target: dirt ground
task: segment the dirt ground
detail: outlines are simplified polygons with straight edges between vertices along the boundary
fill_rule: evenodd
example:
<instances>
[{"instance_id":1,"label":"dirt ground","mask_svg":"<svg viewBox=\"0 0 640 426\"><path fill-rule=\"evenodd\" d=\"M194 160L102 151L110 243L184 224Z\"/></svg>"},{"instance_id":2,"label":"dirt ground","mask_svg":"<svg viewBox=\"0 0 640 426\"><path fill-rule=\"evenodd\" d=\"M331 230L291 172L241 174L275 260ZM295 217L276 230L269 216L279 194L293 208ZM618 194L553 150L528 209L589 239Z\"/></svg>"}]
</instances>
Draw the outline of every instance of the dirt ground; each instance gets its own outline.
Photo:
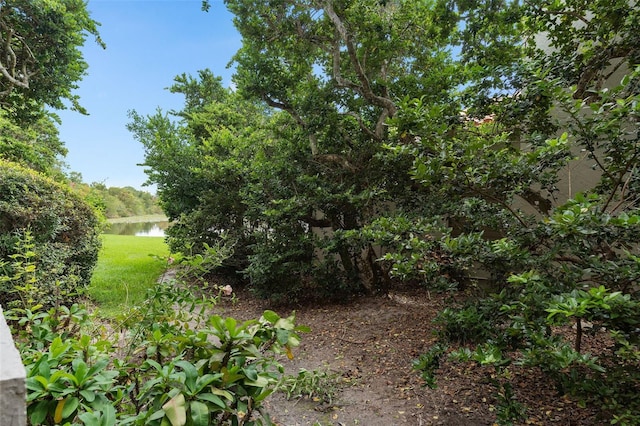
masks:
<instances>
[{"instance_id":1,"label":"dirt ground","mask_svg":"<svg viewBox=\"0 0 640 426\"><path fill-rule=\"evenodd\" d=\"M412 361L428 350L434 341L432 320L446 303L446 296L413 290L385 296L363 297L341 304L287 307L275 306L254 297L247 291L238 291L236 303L224 302L218 306L222 314L244 320L259 317L265 309L271 309L286 317L295 309L297 323L311 327L311 332L303 334L301 345L294 350L294 360L282 359L287 375L297 375L300 369L328 373L332 377L327 389L335 389L335 395L329 402L312 398L287 398L284 392L276 392L267 399L266 406L276 424L281 426L326 425L462 425L492 425L496 423L496 397L485 371L471 365L444 361L438 372L438 388L426 388L419 374L412 367ZM579 407L577 402L558 394L551 383L531 370L519 372L515 367L512 372L516 384L514 390L517 400L528 407L526 425L599 425L608 423L596 409Z\"/></svg>"}]
</instances>

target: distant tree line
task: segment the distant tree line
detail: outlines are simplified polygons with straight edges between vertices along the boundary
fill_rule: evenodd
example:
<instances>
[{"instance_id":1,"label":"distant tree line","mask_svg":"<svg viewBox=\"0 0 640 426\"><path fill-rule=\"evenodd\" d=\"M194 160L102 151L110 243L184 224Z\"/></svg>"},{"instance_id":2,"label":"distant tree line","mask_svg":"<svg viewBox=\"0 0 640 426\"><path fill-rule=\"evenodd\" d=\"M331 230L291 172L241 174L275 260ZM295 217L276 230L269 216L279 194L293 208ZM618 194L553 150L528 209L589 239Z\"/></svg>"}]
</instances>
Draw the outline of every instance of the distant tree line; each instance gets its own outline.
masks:
<instances>
[{"instance_id":1,"label":"distant tree line","mask_svg":"<svg viewBox=\"0 0 640 426\"><path fill-rule=\"evenodd\" d=\"M157 197L147 192L139 190L129 186L121 188L119 187L107 187L103 184L93 182L90 186L91 191L97 194L101 197L102 204L100 207L107 218L125 217L152 214L162 214L163 212L158 202Z\"/></svg>"},{"instance_id":2,"label":"distant tree line","mask_svg":"<svg viewBox=\"0 0 640 426\"><path fill-rule=\"evenodd\" d=\"M69 176L71 188L98 209L107 219L114 218L155 214L164 214L156 196L146 191L136 189L130 186L122 187L108 187L103 183L95 182L88 184L83 182L81 174L77 172L71 172Z\"/></svg>"}]
</instances>

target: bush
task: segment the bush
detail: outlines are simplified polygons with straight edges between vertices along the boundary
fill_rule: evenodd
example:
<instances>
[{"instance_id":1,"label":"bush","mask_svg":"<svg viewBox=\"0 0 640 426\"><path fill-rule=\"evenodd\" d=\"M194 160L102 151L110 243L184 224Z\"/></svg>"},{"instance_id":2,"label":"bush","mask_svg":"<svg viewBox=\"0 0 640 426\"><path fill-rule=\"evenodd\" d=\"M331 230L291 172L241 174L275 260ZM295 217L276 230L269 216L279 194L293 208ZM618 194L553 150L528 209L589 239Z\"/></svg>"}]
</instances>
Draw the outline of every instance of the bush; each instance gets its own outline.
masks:
<instances>
[{"instance_id":1,"label":"bush","mask_svg":"<svg viewBox=\"0 0 640 426\"><path fill-rule=\"evenodd\" d=\"M211 310L220 298L201 298L177 280L159 284L149 291L146 302L125 313L123 326L131 325L131 329L123 329L121 336L110 334L80 305L8 310L6 314L27 371L27 414L30 425L52 424L113 426L118 425L239 425L254 426L272 424L263 403L282 380L283 368L276 358L284 354L291 359L300 341L299 333L308 331L307 327L295 325L295 316L281 317L272 311L267 311L258 319L240 323L234 319L211 315Z\"/></svg>"},{"instance_id":2,"label":"bush","mask_svg":"<svg viewBox=\"0 0 640 426\"><path fill-rule=\"evenodd\" d=\"M0 275L5 277L0 286L0 303L5 305L18 299L14 286L26 284L17 272L17 266L30 263L39 267L34 267L33 288L22 296L32 299L22 301L55 304L64 299L74 298L89 283L92 271L96 263L100 244L101 221L96 211L67 187L34 171L10 162L0 161Z\"/></svg>"}]
</instances>

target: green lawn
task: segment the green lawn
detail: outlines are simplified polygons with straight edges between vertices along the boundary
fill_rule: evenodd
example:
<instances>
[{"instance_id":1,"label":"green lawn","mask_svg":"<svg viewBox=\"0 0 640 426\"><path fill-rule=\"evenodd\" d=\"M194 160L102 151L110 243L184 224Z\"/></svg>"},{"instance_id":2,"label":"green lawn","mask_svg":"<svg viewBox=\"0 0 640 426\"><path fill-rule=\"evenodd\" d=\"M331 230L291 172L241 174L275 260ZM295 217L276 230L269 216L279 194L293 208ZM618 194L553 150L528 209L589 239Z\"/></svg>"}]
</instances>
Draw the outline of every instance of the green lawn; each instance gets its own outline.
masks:
<instances>
[{"instance_id":1,"label":"green lawn","mask_svg":"<svg viewBox=\"0 0 640 426\"><path fill-rule=\"evenodd\" d=\"M138 304L144 299L147 289L154 285L166 268L166 262L151 255L159 256L166 258L170 253L162 237L144 237L113 235L103 234L103 247L99 254L98 262L92 278L89 290L89 296L95 301L102 315L112 317L123 312L124 308Z\"/></svg>"}]
</instances>

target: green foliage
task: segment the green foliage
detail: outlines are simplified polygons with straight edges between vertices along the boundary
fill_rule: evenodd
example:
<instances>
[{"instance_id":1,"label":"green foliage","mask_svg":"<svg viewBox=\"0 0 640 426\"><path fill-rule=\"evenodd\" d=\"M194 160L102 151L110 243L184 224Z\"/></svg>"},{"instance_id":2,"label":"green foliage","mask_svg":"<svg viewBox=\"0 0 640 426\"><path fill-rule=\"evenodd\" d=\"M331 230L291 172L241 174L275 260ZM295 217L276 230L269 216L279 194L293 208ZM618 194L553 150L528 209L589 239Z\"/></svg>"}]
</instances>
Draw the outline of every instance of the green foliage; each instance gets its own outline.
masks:
<instances>
[{"instance_id":1,"label":"green foliage","mask_svg":"<svg viewBox=\"0 0 640 426\"><path fill-rule=\"evenodd\" d=\"M144 119L134 115L131 128L146 148L151 181L166 186L161 197L172 218L180 219L174 235L176 244L212 245L224 235L237 242L238 266L263 294L292 294L333 273L344 282L334 287L357 291L389 288L389 277L436 288L459 289L472 297L465 304L445 310L439 317L442 340L475 345L466 359L500 375L494 387L500 402L500 422L518 421L525 411L514 400L507 365L544 366L559 388L611 411L614 420L632 423L636 402L629 396L638 389L637 312L640 234L638 202L640 190L637 153L639 106L638 6L625 0L607 1L478 2L454 1L251 2L228 0L244 44L235 57L237 93L226 95L215 89L215 79L201 74L201 86L183 76L177 84L188 100L179 122L161 114ZM598 359L583 351L583 320L606 332L613 343ZM567 320L576 324L576 332L569 340L557 331ZM240 114L244 107L256 113L250 120ZM202 102L205 93L216 93L214 102ZM426 357L423 371L436 361Z\"/></svg>"},{"instance_id":2,"label":"green foliage","mask_svg":"<svg viewBox=\"0 0 640 426\"><path fill-rule=\"evenodd\" d=\"M55 126L55 118L50 115L44 115L34 122L27 124L14 124L5 111L0 110L0 158L9 161L17 163L50 176L60 175L62 166L60 158L66 155L67 151L63 143L58 137L58 131Z\"/></svg>"},{"instance_id":3,"label":"green foliage","mask_svg":"<svg viewBox=\"0 0 640 426\"><path fill-rule=\"evenodd\" d=\"M331 404L337 393L342 379L339 374L326 370L317 370L309 371L301 368L296 376L284 376L278 385L277 390L285 393L287 399L298 398L307 398L317 402Z\"/></svg>"},{"instance_id":4,"label":"green foliage","mask_svg":"<svg viewBox=\"0 0 640 426\"><path fill-rule=\"evenodd\" d=\"M496 390L496 397L497 401L496 408L498 424L505 425L512 425L516 422L521 422L526 419L526 407L517 400L513 392L512 384L509 381L511 374L508 367L511 361L508 357L505 357L500 348L491 344L484 344L476 347L474 351L465 348L451 353L450 358L464 362L474 361L480 365L493 367L493 371L487 373L487 378Z\"/></svg>"},{"instance_id":5,"label":"green foliage","mask_svg":"<svg viewBox=\"0 0 640 426\"><path fill-rule=\"evenodd\" d=\"M463 343L475 343L484 341L495 334L493 320L497 312L489 305L485 306L471 303L463 308L445 308L437 317L435 323L442 324L442 328L438 333L446 341L448 340Z\"/></svg>"},{"instance_id":6,"label":"green foliage","mask_svg":"<svg viewBox=\"0 0 640 426\"><path fill-rule=\"evenodd\" d=\"M436 371L440 366L440 362L443 356L446 352L448 348L441 344L436 344L429 349L426 353L421 354L419 358L413 361L413 369L421 371L421 376L425 383L429 388L434 389L437 387Z\"/></svg>"},{"instance_id":7,"label":"green foliage","mask_svg":"<svg viewBox=\"0 0 640 426\"><path fill-rule=\"evenodd\" d=\"M101 211L104 216L109 219L116 218L147 215L162 214L162 210L157 197L148 192L136 189L132 187L106 187L104 184L98 183L87 184L82 182L82 176L78 173L72 172L68 179L73 190L81 196L89 203Z\"/></svg>"},{"instance_id":8,"label":"green foliage","mask_svg":"<svg viewBox=\"0 0 640 426\"><path fill-rule=\"evenodd\" d=\"M381 156L386 135L385 121L397 111L395 99L429 92L429 100L445 103L451 99L445 91L457 85L456 70L445 48L447 36L453 31L453 17L436 8L431 2L398 2L398 6L370 0L346 4L300 4L292 2L265 5L230 1L226 4L236 16L236 24L243 36L243 48L235 55L237 93L219 89L219 80L202 71L198 80L182 75L171 90L185 95L185 110L173 113L181 121L172 121L170 116L160 113L144 118L133 113L130 129L144 146L150 181L157 184L165 212L177 224L168 231L172 250L181 252L186 243L214 245L218 238L235 240L235 255L227 262L237 270L243 270L258 293L283 298L302 293L324 295L340 289L344 292L376 291L387 286L386 273L375 264L374 248L355 233L379 214L379 207L398 198L385 190L387 185L405 191L410 182L403 168ZM443 73L425 72L432 67Z\"/></svg>"},{"instance_id":9,"label":"green foliage","mask_svg":"<svg viewBox=\"0 0 640 426\"><path fill-rule=\"evenodd\" d=\"M178 253L179 276L184 279L189 281L196 280L201 280L211 273L233 253L232 247L226 246L221 246L211 247L204 242L204 253L193 253L192 249L185 253ZM189 245L187 249L192 248Z\"/></svg>"},{"instance_id":10,"label":"green foliage","mask_svg":"<svg viewBox=\"0 0 640 426\"><path fill-rule=\"evenodd\" d=\"M18 278L20 266L37 265L37 269L24 296L31 298L38 296L35 300L22 300L28 306L35 302L51 305L77 297L89 283L100 245L100 221L94 210L67 187L33 171L5 161L0 161L0 259L2 263L2 276ZM3 282L0 297L4 305L19 299L11 280ZM18 280L18 287L26 285Z\"/></svg>"},{"instance_id":11,"label":"green foliage","mask_svg":"<svg viewBox=\"0 0 640 426\"><path fill-rule=\"evenodd\" d=\"M41 306L25 309L15 309L5 312L27 371L27 405L29 424L112 425L120 424L145 425L232 425L255 425L272 424L261 404L281 380L282 368L275 357L282 352L293 358L292 350L300 343L299 333L309 329L295 325L294 316L282 317L272 311L266 311L259 319L240 323L233 319L209 314L216 300L199 297L176 282L158 284L150 293L146 302L129 313L122 327L129 323L132 328L120 330L121 337L111 336L90 317L86 309L76 304L69 307L62 305L45 310Z\"/></svg>"},{"instance_id":12,"label":"green foliage","mask_svg":"<svg viewBox=\"0 0 640 426\"><path fill-rule=\"evenodd\" d=\"M104 213L107 218L127 217L162 213L157 197L147 192L128 187L121 188L115 187L104 188L98 184L92 184L90 192L93 196L100 197L104 207Z\"/></svg>"},{"instance_id":13,"label":"green foliage","mask_svg":"<svg viewBox=\"0 0 640 426\"><path fill-rule=\"evenodd\" d=\"M428 191L427 204L422 210L426 218L404 226L392 252L385 257L399 278L407 258L420 267L435 249L447 248L443 265L473 262L473 270L489 272L487 283L482 285L491 293L458 309L447 308L439 317L441 340L477 344L476 349L457 359L477 363L497 373L498 421L508 423L517 420L522 413L520 405L511 402L512 387L504 366L512 363L539 368L554 379L560 392L571 394L584 403L595 403L631 424L636 420L623 405L637 406L629 397L627 389L638 389L637 354L638 346L632 330L637 330L637 255L640 240L636 194L638 91L637 57L624 47L636 38L624 28L638 19L638 8L618 5L624 17L612 19L613 4L551 3L545 6L527 5L523 11L527 28L538 30L537 23L558 19L565 23L546 28L553 47L567 54L559 55L554 51L539 51L522 67L521 94L515 97L493 98L490 109L468 111L472 114L492 112L491 116L466 115L452 122L444 112L419 102L405 102L391 123L398 142L391 147L393 155L413 155L413 177ZM571 162L579 152L594 165L593 182L578 182L581 193L569 186L569 198L558 190L568 184L561 176L576 166ZM602 41L622 55L615 62L628 75L620 81L608 82L612 88L602 88L605 72L603 57L613 53L595 47ZM597 356L583 352L586 335L606 332L613 345ZM436 215L447 218L441 236L425 234L423 226ZM400 136L407 131L419 138L418 147L406 145ZM567 340L556 327L574 324L573 337ZM429 268L407 268L414 274ZM393 221L383 226L393 234ZM538 105L530 104L531 95L539 99ZM581 25L574 26L565 21L581 20ZM618 33L601 32L606 27ZM576 40L585 42L576 50Z\"/></svg>"},{"instance_id":14,"label":"green foliage","mask_svg":"<svg viewBox=\"0 0 640 426\"><path fill-rule=\"evenodd\" d=\"M72 108L84 112L78 101L78 96L71 92L77 88L77 83L84 75L88 66L83 59L81 49L88 35L95 36L97 43L105 47L98 35L98 23L91 18L85 2L81 0L20 0L8 2L3 0L0 4L1 37L4 41L0 49L0 54L5 59L0 66L2 73L0 80L0 104L15 120L23 122L32 122L43 114L42 106L47 105L57 109L65 109L64 100L70 101Z\"/></svg>"}]
</instances>

